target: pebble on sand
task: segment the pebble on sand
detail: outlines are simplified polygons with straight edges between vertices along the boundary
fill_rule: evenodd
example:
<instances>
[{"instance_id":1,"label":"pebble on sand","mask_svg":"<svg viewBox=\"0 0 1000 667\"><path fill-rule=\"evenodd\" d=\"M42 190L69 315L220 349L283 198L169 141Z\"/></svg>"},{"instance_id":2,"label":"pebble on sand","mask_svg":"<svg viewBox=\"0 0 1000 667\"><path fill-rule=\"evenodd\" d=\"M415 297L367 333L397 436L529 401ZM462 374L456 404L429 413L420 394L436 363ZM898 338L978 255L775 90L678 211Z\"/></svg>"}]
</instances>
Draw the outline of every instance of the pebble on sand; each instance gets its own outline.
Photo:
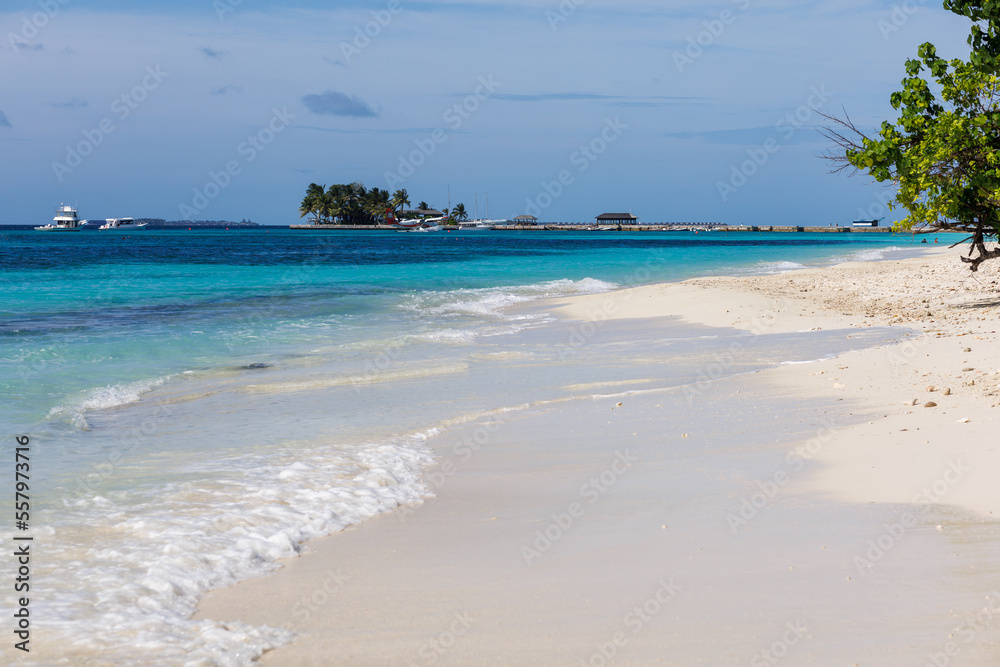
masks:
<instances>
[{"instance_id":1,"label":"pebble on sand","mask_svg":"<svg viewBox=\"0 0 1000 667\"><path fill-rule=\"evenodd\" d=\"M938 403L931 401L926 403L925 403L924 407L927 408L936 407Z\"/></svg>"}]
</instances>

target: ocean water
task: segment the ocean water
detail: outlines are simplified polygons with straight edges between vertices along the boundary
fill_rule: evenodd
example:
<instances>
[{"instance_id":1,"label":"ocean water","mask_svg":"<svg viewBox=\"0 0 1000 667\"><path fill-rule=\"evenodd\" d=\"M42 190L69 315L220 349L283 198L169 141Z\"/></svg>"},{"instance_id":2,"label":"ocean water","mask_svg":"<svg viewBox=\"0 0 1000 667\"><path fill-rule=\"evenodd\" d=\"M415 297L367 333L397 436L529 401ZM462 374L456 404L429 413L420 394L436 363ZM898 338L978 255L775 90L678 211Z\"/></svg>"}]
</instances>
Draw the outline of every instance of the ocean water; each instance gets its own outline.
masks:
<instances>
[{"instance_id":1,"label":"ocean water","mask_svg":"<svg viewBox=\"0 0 1000 667\"><path fill-rule=\"evenodd\" d=\"M153 652L166 664L243 665L269 647L291 640L288 630L189 620L203 592L271 571L313 537L334 533L378 514L432 497L422 470L434 460L426 440L453 427L557 401L700 382L713 359L730 359L713 379L889 342L900 334L886 329L762 336L672 324L651 332L626 324L588 335L585 346L572 343L579 330L547 313L544 300L713 274L771 273L850 259L871 261L914 254L917 247L909 236L862 234L459 232L432 234L312 232L275 229L53 234L0 228L0 433L11 451L16 436L31 437L31 518L29 532L19 533L9 512L0 523L0 540L31 534L37 555L32 572L33 644L42 655L67 658L67 664L139 664ZM4 661L20 660L5 643L0 652ZM13 607L14 592L3 591L4 604ZM14 577L8 558L0 577Z\"/></svg>"}]
</instances>

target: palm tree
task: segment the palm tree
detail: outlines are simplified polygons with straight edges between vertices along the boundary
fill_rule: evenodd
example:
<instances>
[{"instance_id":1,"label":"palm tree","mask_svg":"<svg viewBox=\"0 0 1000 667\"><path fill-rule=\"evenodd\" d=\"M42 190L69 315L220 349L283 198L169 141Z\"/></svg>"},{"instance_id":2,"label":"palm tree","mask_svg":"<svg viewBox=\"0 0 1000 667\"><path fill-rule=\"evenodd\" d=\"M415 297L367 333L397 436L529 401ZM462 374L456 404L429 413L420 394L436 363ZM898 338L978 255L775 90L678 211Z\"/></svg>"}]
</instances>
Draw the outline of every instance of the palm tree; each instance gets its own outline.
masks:
<instances>
[{"instance_id":1,"label":"palm tree","mask_svg":"<svg viewBox=\"0 0 1000 667\"><path fill-rule=\"evenodd\" d=\"M325 224L337 222L341 224L376 224L385 220L388 210L394 211L411 204L407 191L402 188L391 195L389 191L376 188L368 189L360 181L349 184L333 184L328 187L314 183L310 184L299 208L300 216L313 215L316 223ZM463 220L469 219L464 205L460 204L454 210L453 215ZM422 200L419 204L419 210L430 210L430 205Z\"/></svg>"},{"instance_id":2,"label":"palm tree","mask_svg":"<svg viewBox=\"0 0 1000 667\"><path fill-rule=\"evenodd\" d=\"M330 191L333 197L333 206L336 217L339 217L342 224L358 224L363 221L364 211L364 203L367 190L364 185L358 182L345 185L341 184L331 187Z\"/></svg>"},{"instance_id":3,"label":"palm tree","mask_svg":"<svg viewBox=\"0 0 1000 667\"><path fill-rule=\"evenodd\" d=\"M404 206L410 205L412 203L409 199L407 189L400 189L395 192L392 197L393 211L399 210Z\"/></svg>"},{"instance_id":4,"label":"palm tree","mask_svg":"<svg viewBox=\"0 0 1000 667\"><path fill-rule=\"evenodd\" d=\"M320 197L320 204L318 214L321 219L326 219L331 223L340 216L339 201L339 185L333 185Z\"/></svg>"},{"instance_id":5,"label":"palm tree","mask_svg":"<svg viewBox=\"0 0 1000 667\"><path fill-rule=\"evenodd\" d=\"M369 191L364 199L364 212L369 217L368 223L376 224L385 218L387 210L391 208L391 197L389 191L376 188Z\"/></svg>"},{"instance_id":6,"label":"palm tree","mask_svg":"<svg viewBox=\"0 0 1000 667\"><path fill-rule=\"evenodd\" d=\"M309 186L299 209L301 217L311 214L316 216L317 222L322 223L323 219L319 212L324 195L325 186L312 183Z\"/></svg>"},{"instance_id":7,"label":"palm tree","mask_svg":"<svg viewBox=\"0 0 1000 667\"><path fill-rule=\"evenodd\" d=\"M331 219L336 218L340 223L345 224L349 222L350 211L348 197L348 186L340 184L330 186L326 194L325 207L326 213Z\"/></svg>"},{"instance_id":8,"label":"palm tree","mask_svg":"<svg viewBox=\"0 0 1000 667\"><path fill-rule=\"evenodd\" d=\"M454 207L453 212L453 216L456 220L460 221L464 220L468 220L468 215L465 207L463 203L459 203Z\"/></svg>"},{"instance_id":9,"label":"palm tree","mask_svg":"<svg viewBox=\"0 0 1000 667\"><path fill-rule=\"evenodd\" d=\"M361 213L363 196L367 194L367 190L363 184L358 181L346 186L345 199L345 203L348 210L347 213L351 224L357 224Z\"/></svg>"}]
</instances>

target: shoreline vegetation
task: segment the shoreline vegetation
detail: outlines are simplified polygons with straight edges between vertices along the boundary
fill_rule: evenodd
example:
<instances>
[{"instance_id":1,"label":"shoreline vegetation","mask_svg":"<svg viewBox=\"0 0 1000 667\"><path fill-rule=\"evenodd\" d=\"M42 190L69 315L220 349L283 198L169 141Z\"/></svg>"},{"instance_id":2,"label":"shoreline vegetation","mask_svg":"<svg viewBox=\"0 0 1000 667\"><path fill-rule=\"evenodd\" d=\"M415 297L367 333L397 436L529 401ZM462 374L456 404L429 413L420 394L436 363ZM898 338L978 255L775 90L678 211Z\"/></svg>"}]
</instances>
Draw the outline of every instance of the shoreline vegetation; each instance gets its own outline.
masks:
<instances>
[{"instance_id":1,"label":"shoreline vegetation","mask_svg":"<svg viewBox=\"0 0 1000 667\"><path fill-rule=\"evenodd\" d=\"M917 57L906 60L902 89L891 94L889 102L899 117L883 121L877 133L858 128L844 109L842 117L819 112L834 124L821 132L835 146L823 156L834 165L833 172L864 173L895 188L894 205L906 210L908 215L896 224L897 229L934 233L952 231L968 234L969 252L960 259L974 273L986 261L1000 259L1000 247L987 248L986 243L1000 238L1000 181L997 170L998 138L1000 134L1000 5L980 0L945 0L943 8L972 22L967 42L971 48L968 60L940 58L933 43L925 42L917 48Z\"/></svg>"},{"instance_id":2,"label":"shoreline vegetation","mask_svg":"<svg viewBox=\"0 0 1000 667\"><path fill-rule=\"evenodd\" d=\"M264 653L259 664L422 664L596 664L615 656L632 664L652 664L669 654L676 664L746 662L794 623L797 660L859 665L876 653L916 665L945 646L957 625L986 602L994 612L1000 507L995 436L1000 413L1000 267L989 263L973 276L946 246L926 245L919 258L843 264L763 276L703 278L559 299L543 306L568 324L658 329L676 318L693 325L742 329L749 335L835 330L854 337L870 327L900 327L900 342L804 363L784 364L721 383L698 384L698 405L731 426L764 414L802 427L783 439L748 430L734 449L688 462L670 457L671 447L693 443L710 453L712 425L699 420L681 425L682 390L639 391L581 399L503 419L485 418L434 436L436 497L307 544L303 554L272 575L211 592L194 618L282 627L297 635L291 643ZM572 480L607 465L616 450L629 457L596 505L574 510ZM981 626L973 641L961 643L963 664L994 665L1000 627ZM717 485L687 490L677 471L690 464ZM471 459L451 446L490 433ZM535 530L552 528L561 535L539 546ZM788 452L799 452L800 467L787 470ZM526 543L539 554L527 563L520 555ZM670 504L674 494L705 505ZM859 624L858 609L879 609ZM898 587L901 580L923 581L920 587Z\"/></svg>"},{"instance_id":3,"label":"shoreline vegetation","mask_svg":"<svg viewBox=\"0 0 1000 667\"><path fill-rule=\"evenodd\" d=\"M348 184L335 184L328 187L314 183L309 185L299 208L300 218L308 216L313 226L337 225L342 227L387 225L396 219L437 218L444 217L444 225L457 225L459 221L467 220L469 216L462 202L450 209L435 210L424 201L419 202L417 209L403 209L412 203L407 190L401 189L392 194L376 187L369 189L360 182Z\"/></svg>"}]
</instances>

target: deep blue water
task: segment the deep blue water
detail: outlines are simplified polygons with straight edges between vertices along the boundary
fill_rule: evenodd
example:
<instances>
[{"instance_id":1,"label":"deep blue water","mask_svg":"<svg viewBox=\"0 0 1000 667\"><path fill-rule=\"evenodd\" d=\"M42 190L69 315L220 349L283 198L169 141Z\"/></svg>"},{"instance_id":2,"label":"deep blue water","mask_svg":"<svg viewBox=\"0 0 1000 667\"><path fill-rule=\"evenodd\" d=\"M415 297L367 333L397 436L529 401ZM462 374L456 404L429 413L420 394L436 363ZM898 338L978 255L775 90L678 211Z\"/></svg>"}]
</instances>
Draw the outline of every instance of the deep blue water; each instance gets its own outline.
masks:
<instances>
[{"instance_id":1,"label":"deep blue water","mask_svg":"<svg viewBox=\"0 0 1000 667\"><path fill-rule=\"evenodd\" d=\"M0 410L0 422L29 428L74 392L181 372L192 366L227 366L278 351L288 353L345 335L357 340L384 337L392 332L432 329L443 324L406 305L423 293L514 289L553 282L590 279L618 285L675 280L705 274L765 272L858 257L878 258L886 248L912 246L911 237L876 234L471 232L404 234L389 232L317 232L277 229L140 231L123 236L104 232L50 233L8 228L0 230L0 391L31 397L20 405L7 403ZM502 295L490 294L488 307L504 305Z\"/></svg>"}]
</instances>

